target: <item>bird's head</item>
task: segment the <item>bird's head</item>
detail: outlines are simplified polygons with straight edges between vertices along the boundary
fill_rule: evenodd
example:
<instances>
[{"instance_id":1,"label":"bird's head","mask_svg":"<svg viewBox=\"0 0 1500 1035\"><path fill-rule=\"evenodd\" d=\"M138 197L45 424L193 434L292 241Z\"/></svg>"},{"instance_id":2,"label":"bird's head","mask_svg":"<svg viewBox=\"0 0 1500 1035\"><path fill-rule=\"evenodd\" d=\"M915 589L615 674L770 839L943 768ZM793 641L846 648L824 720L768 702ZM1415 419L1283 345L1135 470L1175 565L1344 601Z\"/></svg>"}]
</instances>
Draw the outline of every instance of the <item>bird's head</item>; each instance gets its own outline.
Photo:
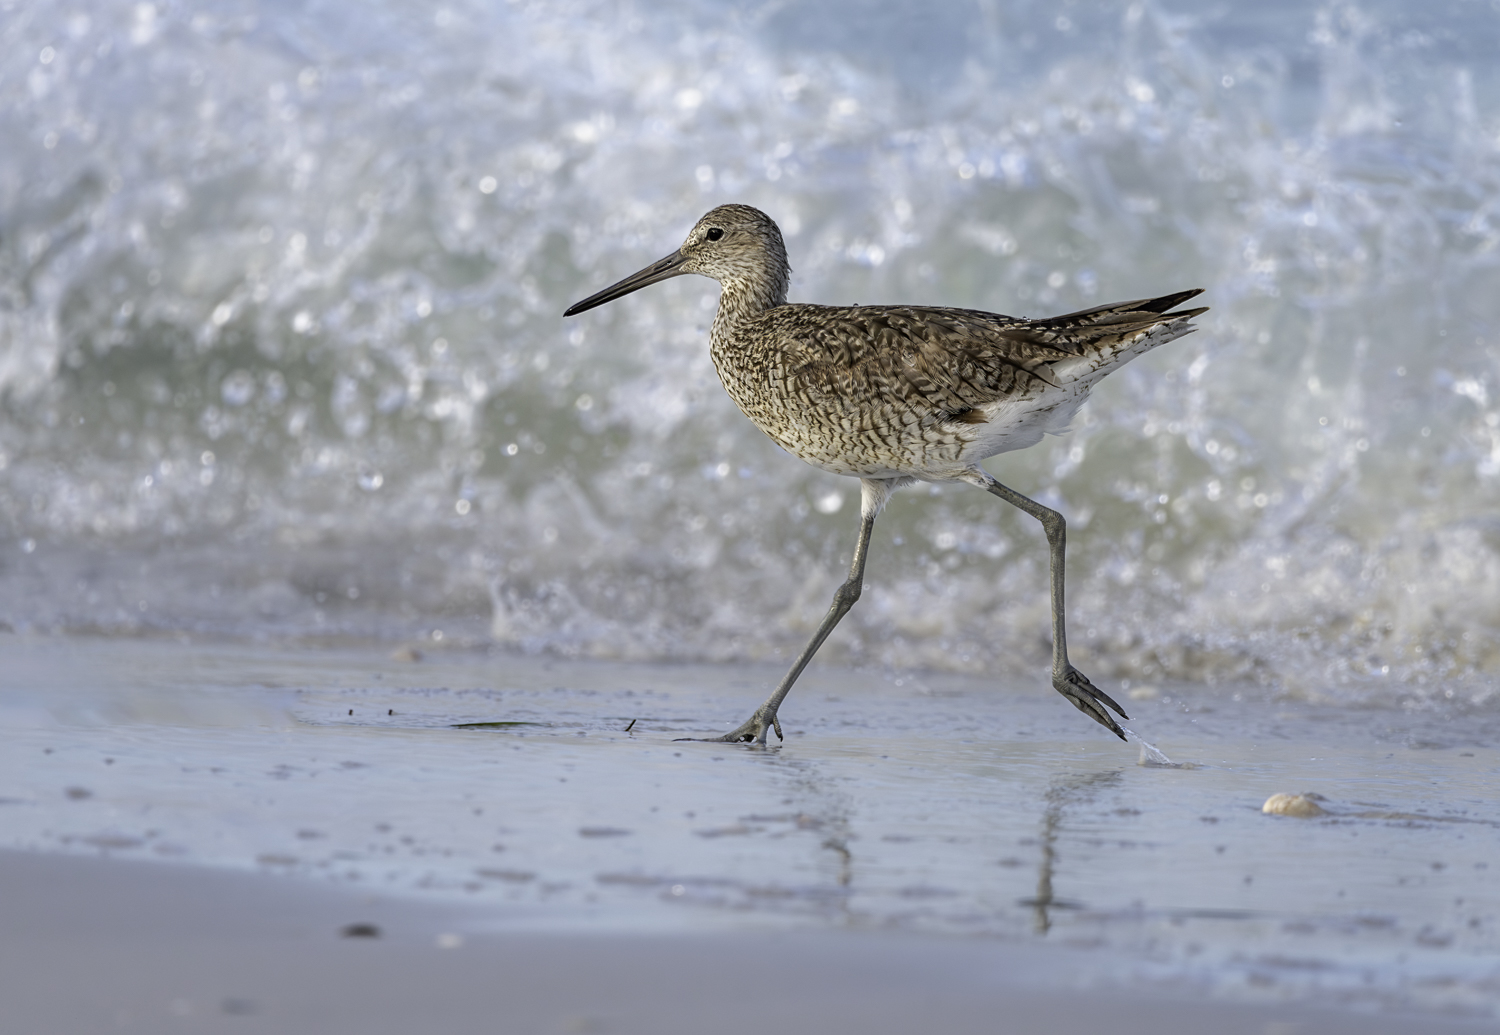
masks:
<instances>
[{"instance_id":1,"label":"bird's head","mask_svg":"<svg viewBox=\"0 0 1500 1035\"><path fill-rule=\"evenodd\" d=\"M790 271L781 232L774 221L762 211L746 205L728 204L713 209L699 220L678 250L634 274L571 306L563 315L572 316L658 282L688 273L709 276L729 288L742 286L756 294L767 296L767 305L784 302Z\"/></svg>"}]
</instances>

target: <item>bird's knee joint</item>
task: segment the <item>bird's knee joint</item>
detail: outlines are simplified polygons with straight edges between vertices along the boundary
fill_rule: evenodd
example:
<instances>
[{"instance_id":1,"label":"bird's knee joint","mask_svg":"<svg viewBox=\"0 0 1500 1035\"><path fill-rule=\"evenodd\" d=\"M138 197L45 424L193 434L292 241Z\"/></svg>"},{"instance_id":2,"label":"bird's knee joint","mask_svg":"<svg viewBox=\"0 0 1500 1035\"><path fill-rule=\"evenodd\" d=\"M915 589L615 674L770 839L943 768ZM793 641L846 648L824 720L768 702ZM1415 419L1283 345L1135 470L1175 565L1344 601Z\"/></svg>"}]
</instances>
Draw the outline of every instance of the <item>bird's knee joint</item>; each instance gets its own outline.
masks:
<instances>
[{"instance_id":1,"label":"bird's knee joint","mask_svg":"<svg viewBox=\"0 0 1500 1035\"><path fill-rule=\"evenodd\" d=\"M833 602L835 607L846 610L850 607L860 598L862 591L862 586L855 582L846 582L839 587L834 596Z\"/></svg>"}]
</instances>

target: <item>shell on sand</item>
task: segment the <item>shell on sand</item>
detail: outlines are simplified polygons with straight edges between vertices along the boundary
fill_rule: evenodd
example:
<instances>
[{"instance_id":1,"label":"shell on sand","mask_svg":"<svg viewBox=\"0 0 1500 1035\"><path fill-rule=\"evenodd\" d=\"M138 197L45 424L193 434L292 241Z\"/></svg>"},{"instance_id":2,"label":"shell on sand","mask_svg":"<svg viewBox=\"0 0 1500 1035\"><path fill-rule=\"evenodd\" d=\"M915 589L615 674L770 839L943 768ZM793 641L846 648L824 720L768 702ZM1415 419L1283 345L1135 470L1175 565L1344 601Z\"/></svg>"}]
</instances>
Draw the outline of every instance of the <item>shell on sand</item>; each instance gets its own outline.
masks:
<instances>
[{"instance_id":1,"label":"shell on sand","mask_svg":"<svg viewBox=\"0 0 1500 1035\"><path fill-rule=\"evenodd\" d=\"M1263 805L1262 812L1269 815L1282 815L1303 818L1322 816L1328 814L1318 803L1315 795L1277 793L1270 796Z\"/></svg>"}]
</instances>

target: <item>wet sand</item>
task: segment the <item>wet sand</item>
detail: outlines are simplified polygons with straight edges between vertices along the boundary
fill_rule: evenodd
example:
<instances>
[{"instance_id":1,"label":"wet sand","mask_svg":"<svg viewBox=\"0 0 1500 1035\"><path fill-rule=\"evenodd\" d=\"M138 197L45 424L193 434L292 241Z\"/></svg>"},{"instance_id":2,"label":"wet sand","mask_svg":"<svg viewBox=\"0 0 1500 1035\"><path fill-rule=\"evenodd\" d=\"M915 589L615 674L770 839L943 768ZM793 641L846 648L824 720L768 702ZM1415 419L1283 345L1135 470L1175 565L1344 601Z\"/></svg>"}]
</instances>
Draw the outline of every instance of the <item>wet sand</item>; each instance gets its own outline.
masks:
<instances>
[{"instance_id":1,"label":"wet sand","mask_svg":"<svg viewBox=\"0 0 1500 1035\"><path fill-rule=\"evenodd\" d=\"M1079 950L877 933L804 932L672 935L463 933L468 911L258 877L176 866L0 853L0 980L8 1031L21 1035L100 1031L269 1032L312 1035L495 1031L522 1033L612 1032L651 1035L777 1031L1044 1035L1213 1031L1233 1035L1328 1033L1477 1032L1487 1025L1413 1016L1364 1016L1309 1005L1255 1006L1127 989L1079 992L1058 988L1069 969L1091 965Z\"/></svg>"},{"instance_id":2,"label":"wet sand","mask_svg":"<svg viewBox=\"0 0 1500 1035\"><path fill-rule=\"evenodd\" d=\"M506 1031L683 1031L756 1029L906 1031L1080 1030L1370 1031L1481 1030L1500 1016L1500 894L1492 881L1500 836L1495 715L1473 711L1423 712L1279 700L1252 688L1160 687L1129 702L1133 727L1182 767L1143 765L1139 748L1105 738L1037 680L993 682L918 674L813 670L783 712L787 744L768 750L674 741L736 724L762 697L775 669L602 664L441 652L412 664L382 650L314 650L0 637L0 917L0 986L18 1030L460 1031L504 1019ZM1266 816L1260 806L1275 792L1320 794L1318 817ZM344 937L349 924L374 924L379 937Z\"/></svg>"}]
</instances>

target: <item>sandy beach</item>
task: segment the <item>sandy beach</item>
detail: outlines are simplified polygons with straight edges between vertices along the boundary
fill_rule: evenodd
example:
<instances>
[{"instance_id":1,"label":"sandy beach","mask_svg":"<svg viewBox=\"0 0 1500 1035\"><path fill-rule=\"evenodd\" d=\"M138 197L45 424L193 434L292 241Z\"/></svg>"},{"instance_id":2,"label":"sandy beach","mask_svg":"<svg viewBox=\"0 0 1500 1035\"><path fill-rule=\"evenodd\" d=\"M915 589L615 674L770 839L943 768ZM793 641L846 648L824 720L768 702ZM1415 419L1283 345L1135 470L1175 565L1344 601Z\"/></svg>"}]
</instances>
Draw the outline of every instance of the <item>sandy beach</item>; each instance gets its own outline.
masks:
<instances>
[{"instance_id":1,"label":"sandy beach","mask_svg":"<svg viewBox=\"0 0 1500 1035\"><path fill-rule=\"evenodd\" d=\"M396 662L382 649L310 649L8 636L0 640L0 814L4 998L16 1031L164 1030L370 1031L445 1030L678 1032L753 1030L771 1019L789 1031L1146 1031L1207 1029L1253 1032L1486 1030L1500 1014L1500 899L1491 876L1496 838L1494 718L1476 713L1320 706L1233 687L1149 687L1132 702L1132 728L1162 749L1173 765L1142 763L1142 749L1100 736L1042 685L991 685L965 677L815 669L784 714L787 744L768 750L675 741L726 726L757 700L773 669L600 664L459 651ZM1299 819L1260 812L1273 792L1315 792L1324 815Z\"/></svg>"},{"instance_id":2,"label":"sandy beach","mask_svg":"<svg viewBox=\"0 0 1500 1035\"><path fill-rule=\"evenodd\" d=\"M652 1035L763 1031L768 1022L787 1032L1045 1033L1211 1031L1231 1034L1477 1032L1492 1026L1427 1016L1353 1014L1306 1003L1254 1006L1150 989L1068 990L1068 974L1097 967L1088 951L878 933L802 932L674 935L475 932L473 912L269 878L138 863L7 853L0 855L0 959L7 1031L23 1035L114 1031L332 1033L470 1032L551 1033L612 1032ZM379 931L351 938L348 930Z\"/></svg>"}]
</instances>

